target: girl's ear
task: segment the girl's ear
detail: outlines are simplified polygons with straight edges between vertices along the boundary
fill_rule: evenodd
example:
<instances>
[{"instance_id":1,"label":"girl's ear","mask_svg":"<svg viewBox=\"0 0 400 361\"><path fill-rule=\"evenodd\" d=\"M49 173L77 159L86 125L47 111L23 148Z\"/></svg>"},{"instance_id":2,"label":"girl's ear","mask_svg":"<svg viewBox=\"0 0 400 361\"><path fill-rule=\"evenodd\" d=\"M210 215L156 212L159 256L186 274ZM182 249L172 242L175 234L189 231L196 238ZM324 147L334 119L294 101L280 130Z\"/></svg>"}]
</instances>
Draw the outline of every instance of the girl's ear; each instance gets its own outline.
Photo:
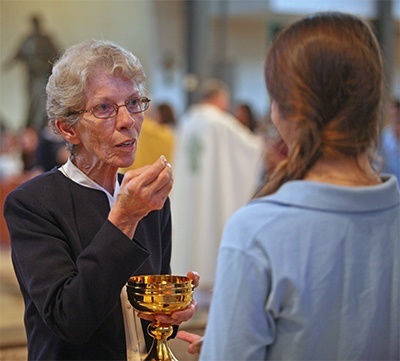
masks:
<instances>
[{"instance_id":1,"label":"girl's ear","mask_svg":"<svg viewBox=\"0 0 400 361\"><path fill-rule=\"evenodd\" d=\"M62 136L68 143L76 145L80 143L80 139L79 134L74 126L72 126L61 120L56 119L58 120L55 121L55 126Z\"/></svg>"}]
</instances>

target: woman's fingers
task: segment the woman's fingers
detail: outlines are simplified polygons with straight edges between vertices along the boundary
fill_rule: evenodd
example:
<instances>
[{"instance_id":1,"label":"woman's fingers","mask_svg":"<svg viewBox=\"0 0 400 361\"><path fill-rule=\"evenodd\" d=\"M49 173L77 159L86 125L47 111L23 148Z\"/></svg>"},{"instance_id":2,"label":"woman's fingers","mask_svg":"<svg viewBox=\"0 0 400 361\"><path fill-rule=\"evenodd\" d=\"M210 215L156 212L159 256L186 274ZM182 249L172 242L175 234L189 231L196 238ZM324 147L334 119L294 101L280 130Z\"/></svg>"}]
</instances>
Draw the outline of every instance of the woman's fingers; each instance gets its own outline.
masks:
<instances>
[{"instance_id":1,"label":"woman's fingers","mask_svg":"<svg viewBox=\"0 0 400 361\"><path fill-rule=\"evenodd\" d=\"M198 354L200 353L203 339L202 336L184 331L179 331L176 337L180 339L189 343L188 350L189 354Z\"/></svg>"}]
</instances>

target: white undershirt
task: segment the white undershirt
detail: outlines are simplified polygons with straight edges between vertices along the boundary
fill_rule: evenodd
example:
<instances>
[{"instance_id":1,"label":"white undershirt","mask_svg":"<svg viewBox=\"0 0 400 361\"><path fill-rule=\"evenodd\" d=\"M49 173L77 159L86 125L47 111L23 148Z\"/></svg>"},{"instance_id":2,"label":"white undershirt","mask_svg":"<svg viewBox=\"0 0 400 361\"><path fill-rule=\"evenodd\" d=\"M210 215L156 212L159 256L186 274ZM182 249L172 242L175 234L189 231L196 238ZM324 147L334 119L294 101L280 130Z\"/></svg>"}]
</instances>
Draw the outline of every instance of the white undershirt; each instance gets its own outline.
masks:
<instances>
[{"instance_id":1,"label":"white undershirt","mask_svg":"<svg viewBox=\"0 0 400 361\"><path fill-rule=\"evenodd\" d=\"M125 333L127 349L127 361L141 361L141 355L146 354L146 349L145 342L140 320L137 316L127 297L127 293L124 286L120 295L122 307L124 322ZM81 185L86 187L103 191L109 200L110 210L120 189L120 185L116 176L116 178L113 196L104 188L95 182L73 164L69 158L68 160L64 165L59 168L60 172L73 181Z\"/></svg>"}]
</instances>

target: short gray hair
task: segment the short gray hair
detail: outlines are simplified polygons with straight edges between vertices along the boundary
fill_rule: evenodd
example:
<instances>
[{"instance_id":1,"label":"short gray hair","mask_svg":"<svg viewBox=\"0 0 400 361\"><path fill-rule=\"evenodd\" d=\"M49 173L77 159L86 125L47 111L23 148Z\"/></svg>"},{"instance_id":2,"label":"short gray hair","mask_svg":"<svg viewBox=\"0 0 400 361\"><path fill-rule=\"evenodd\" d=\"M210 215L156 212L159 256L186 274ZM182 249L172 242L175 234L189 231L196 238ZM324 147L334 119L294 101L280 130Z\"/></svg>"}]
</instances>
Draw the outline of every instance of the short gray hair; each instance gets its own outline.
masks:
<instances>
[{"instance_id":1,"label":"short gray hair","mask_svg":"<svg viewBox=\"0 0 400 361\"><path fill-rule=\"evenodd\" d=\"M131 79L133 84L138 87L140 94L145 95L146 90L144 85L146 77L142 66L138 58L129 51L110 41L102 40L92 40L69 47L58 61L54 65L46 87L47 99L47 114L50 126L56 131L55 122L58 118L73 126L77 121L80 115L70 115L70 113L81 109L85 104L88 81L94 69L100 67L110 74L116 74Z\"/></svg>"}]
</instances>

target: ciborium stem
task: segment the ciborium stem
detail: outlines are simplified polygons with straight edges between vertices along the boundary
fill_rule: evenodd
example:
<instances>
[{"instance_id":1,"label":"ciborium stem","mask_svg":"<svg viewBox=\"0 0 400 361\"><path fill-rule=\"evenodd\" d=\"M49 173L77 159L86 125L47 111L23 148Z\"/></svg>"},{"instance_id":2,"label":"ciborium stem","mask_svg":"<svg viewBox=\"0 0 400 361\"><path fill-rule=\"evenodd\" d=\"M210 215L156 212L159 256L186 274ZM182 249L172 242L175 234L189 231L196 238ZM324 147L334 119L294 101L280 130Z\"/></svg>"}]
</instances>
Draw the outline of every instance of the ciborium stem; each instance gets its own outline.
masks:
<instances>
[{"instance_id":1,"label":"ciborium stem","mask_svg":"<svg viewBox=\"0 0 400 361\"><path fill-rule=\"evenodd\" d=\"M178 361L169 348L167 342L168 337L172 335L173 331L173 327L169 325L163 325L158 322L154 324L153 323L148 326L148 333L154 338L153 343L151 348L149 352L145 357L144 361Z\"/></svg>"}]
</instances>

